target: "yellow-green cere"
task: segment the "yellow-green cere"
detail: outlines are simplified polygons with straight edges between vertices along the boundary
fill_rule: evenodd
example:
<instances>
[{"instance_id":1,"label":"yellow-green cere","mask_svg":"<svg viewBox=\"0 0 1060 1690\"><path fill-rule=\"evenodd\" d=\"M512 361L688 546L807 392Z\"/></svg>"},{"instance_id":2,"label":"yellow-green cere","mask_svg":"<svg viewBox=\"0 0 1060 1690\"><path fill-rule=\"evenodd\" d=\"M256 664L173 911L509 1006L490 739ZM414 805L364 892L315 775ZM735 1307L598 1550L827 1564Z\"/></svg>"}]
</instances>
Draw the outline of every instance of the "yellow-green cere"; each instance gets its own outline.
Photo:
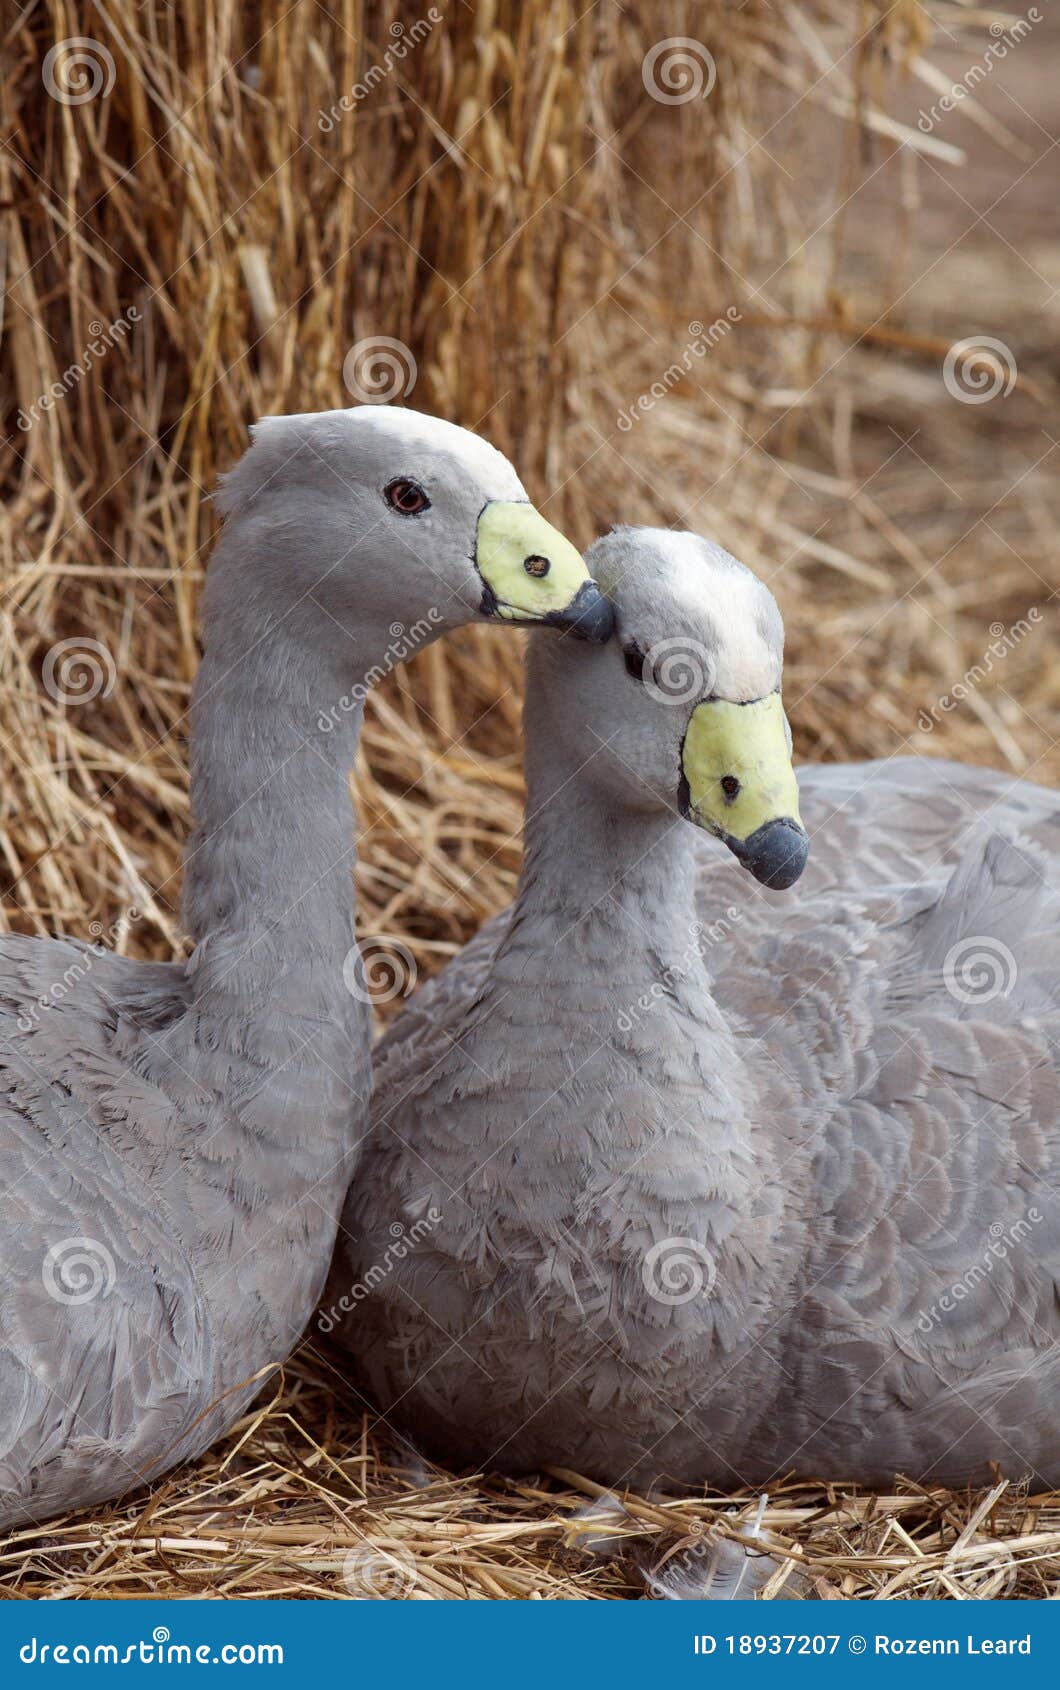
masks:
<instances>
[{"instance_id":1,"label":"yellow-green cere","mask_svg":"<svg viewBox=\"0 0 1060 1690\"><path fill-rule=\"evenodd\" d=\"M529 503L495 501L486 505L478 521L476 559L479 572L496 599L496 615L503 619L522 621L544 620L549 615L567 610L590 577L583 558L576 548Z\"/></svg>"},{"instance_id":2,"label":"yellow-green cere","mask_svg":"<svg viewBox=\"0 0 1060 1690\"><path fill-rule=\"evenodd\" d=\"M798 790L790 756L790 739L779 692L746 704L714 699L697 705L690 718L682 753L683 772L687 783L691 817L710 832L743 842L770 820L788 819L799 823Z\"/></svg>"}]
</instances>

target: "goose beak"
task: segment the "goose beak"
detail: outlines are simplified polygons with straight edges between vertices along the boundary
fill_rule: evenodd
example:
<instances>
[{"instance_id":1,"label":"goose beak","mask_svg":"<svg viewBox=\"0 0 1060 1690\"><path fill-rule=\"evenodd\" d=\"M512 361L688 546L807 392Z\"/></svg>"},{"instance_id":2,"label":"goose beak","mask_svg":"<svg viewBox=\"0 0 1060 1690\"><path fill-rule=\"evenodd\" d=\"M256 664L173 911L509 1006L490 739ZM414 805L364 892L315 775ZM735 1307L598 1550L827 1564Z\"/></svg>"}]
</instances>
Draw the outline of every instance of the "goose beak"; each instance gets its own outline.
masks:
<instances>
[{"instance_id":1,"label":"goose beak","mask_svg":"<svg viewBox=\"0 0 1060 1690\"><path fill-rule=\"evenodd\" d=\"M797 785L790 757L790 734L778 692L745 704L716 699L702 702L693 709L681 751L680 813L720 838L759 882L773 889L788 889L799 879L807 861L809 842L799 816Z\"/></svg>"},{"instance_id":2,"label":"goose beak","mask_svg":"<svg viewBox=\"0 0 1060 1690\"><path fill-rule=\"evenodd\" d=\"M594 643L604 643L613 633L614 614L575 547L528 503L492 501L485 506L478 521L474 562L483 583L480 610L485 617L517 624L543 624L565 629Z\"/></svg>"}]
</instances>

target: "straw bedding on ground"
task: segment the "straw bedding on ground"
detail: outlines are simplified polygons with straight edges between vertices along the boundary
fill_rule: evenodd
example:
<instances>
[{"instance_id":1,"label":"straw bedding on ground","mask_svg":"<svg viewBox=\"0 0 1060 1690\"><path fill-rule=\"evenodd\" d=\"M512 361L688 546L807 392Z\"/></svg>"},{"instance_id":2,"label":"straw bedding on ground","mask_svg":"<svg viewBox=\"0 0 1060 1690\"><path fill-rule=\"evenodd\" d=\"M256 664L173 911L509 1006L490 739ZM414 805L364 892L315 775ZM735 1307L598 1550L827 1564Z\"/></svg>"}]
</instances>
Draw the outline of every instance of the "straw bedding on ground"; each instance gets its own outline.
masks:
<instances>
[{"instance_id":1,"label":"straw bedding on ground","mask_svg":"<svg viewBox=\"0 0 1060 1690\"><path fill-rule=\"evenodd\" d=\"M388 3L206 0L198 7L45 0L22 11L6 39L0 179L4 394L0 846L9 927L96 936L141 957L180 954L179 854L188 823L184 721L197 656L196 601L215 526L208 493L256 414L340 405L372 379L379 336L398 342L395 397L482 429L515 458L546 513L584 544L618 517L698 527L768 576L788 622L787 700L801 758L961 755L1048 783L1056 779L1060 674L1050 642L1058 494L1052 423L1060 249L1029 219L1023 262L983 236L977 170L989 146L1020 182L1030 136L917 125L917 102L938 98L938 55L961 67L980 56L988 19L951 4L744 6L486 1L411 14ZM337 1385L315 1341L265 1384L258 1408L208 1458L109 1510L13 1535L0 1547L0 1583L7 1594L617 1598L643 1595L655 1568L694 1573L711 1532L740 1536L757 1498L602 1498L570 1468L517 1485L408 1465L407 1453ZM511 893L519 862L519 651L509 637L472 629L398 667L369 701L359 778L361 932L407 949L420 976L438 968ZM762 1522L780 1569L765 1594L1047 1596L1060 1579L1060 1497L927 1492L899 1478L892 1496L779 1484ZM1012 388L988 403L960 403L942 377L947 349L973 332L1001 339L1012 362L985 366ZM693 37L708 96L674 104L651 97L646 53L675 36ZM95 48L96 95L57 100L45 77L48 50L77 36Z\"/></svg>"},{"instance_id":2,"label":"straw bedding on ground","mask_svg":"<svg viewBox=\"0 0 1060 1690\"><path fill-rule=\"evenodd\" d=\"M240 1426L191 1472L176 1473L145 1497L89 1517L75 1516L40 1531L15 1533L0 1547L0 1568L7 1594L50 1598L166 1596L458 1599L601 1599L642 1597L653 1584L676 1590L692 1585L717 1534L739 1544L759 1511L755 1495L660 1499L609 1494L563 1468L518 1483L453 1477L380 1440L314 1357L304 1354ZM1060 1570L1060 1498L1028 1496L1004 1483L974 1497L927 1490L899 1481L891 1494L856 1495L850 1488L780 1484L770 1493L761 1540L777 1566L762 1594L782 1598L1043 1598L1054 1594Z\"/></svg>"}]
</instances>

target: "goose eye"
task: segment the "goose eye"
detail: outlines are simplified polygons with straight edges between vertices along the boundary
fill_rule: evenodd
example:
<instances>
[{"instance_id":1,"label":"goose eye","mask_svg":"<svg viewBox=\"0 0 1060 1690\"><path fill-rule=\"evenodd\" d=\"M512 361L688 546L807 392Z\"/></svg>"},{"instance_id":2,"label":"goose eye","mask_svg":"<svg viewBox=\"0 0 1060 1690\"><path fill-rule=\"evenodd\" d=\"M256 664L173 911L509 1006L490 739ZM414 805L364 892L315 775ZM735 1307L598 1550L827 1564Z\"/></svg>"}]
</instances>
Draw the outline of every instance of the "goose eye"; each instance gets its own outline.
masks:
<instances>
[{"instance_id":1,"label":"goose eye","mask_svg":"<svg viewBox=\"0 0 1060 1690\"><path fill-rule=\"evenodd\" d=\"M740 794L741 784L738 778L730 775L722 777L720 783L724 796L728 802L732 802Z\"/></svg>"},{"instance_id":2,"label":"goose eye","mask_svg":"<svg viewBox=\"0 0 1060 1690\"><path fill-rule=\"evenodd\" d=\"M623 647L623 657L626 670L630 677L639 682L643 683L645 678L644 674L645 660L646 655L634 640Z\"/></svg>"},{"instance_id":3,"label":"goose eye","mask_svg":"<svg viewBox=\"0 0 1060 1690\"><path fill-rule=\"evenodd\" d=\"M418 515L430 508L430 501L424 489L418 484L406 478L399 478L388 484L384 491L384 495L389 506L398 513L407 516Z\"/></svg>"}]
</instances>

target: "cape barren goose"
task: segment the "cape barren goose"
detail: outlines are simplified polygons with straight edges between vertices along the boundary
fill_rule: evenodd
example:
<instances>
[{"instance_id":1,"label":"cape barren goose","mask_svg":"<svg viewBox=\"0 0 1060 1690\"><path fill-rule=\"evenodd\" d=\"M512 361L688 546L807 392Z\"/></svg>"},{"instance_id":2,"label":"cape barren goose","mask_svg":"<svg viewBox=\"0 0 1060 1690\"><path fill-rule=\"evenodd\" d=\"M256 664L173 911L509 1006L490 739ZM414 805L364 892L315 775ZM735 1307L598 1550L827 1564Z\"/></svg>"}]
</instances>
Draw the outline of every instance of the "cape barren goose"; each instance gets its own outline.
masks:
<instances>
[{"instance_id":1,"label":"cape barren goose","mask_svg":"<svg viewBox=\"0 0 1060 1690\"><path fill-rule=\"evenodd\" d=\"M265 420L219 495L227 520L210 573L204 608L205 653L194 693L191 760L195 828L186 861L186 924L196 947L186 964L136 963L73 940L0 939L0 1256L0 1523L10 1526L115 1496L203 1448L235 1420L254 1392L254 1374L289 1353L319 1297L367 1109L369 1026L366 1005L344 987L354 943L351 874L355 825L347 782L358 740L364 691L394 651L485 616L572 626L593 640L608 636L613 618L578 553L533 508L507 459L468 431L409 411L371 408Z\"/></svg>"},{"instance_id":2,"label":"cape barren goose","mask_svg":"<svg viewBox=\"0 0 1060 1690\"><path fill-rule=\"evenodd\" d=\"M920 759L799 771L810 866L790 891L806 859L780 696L782 625L769 591L720 549L690 535L621 529L595 546L588 561L615 602L618 639L586 659L535 641L525 709L528 788L525 862L515 902L411 1001L377 1052L372 1134L346 1210L323 1322L351 1347L377 1403L429 1448L464 1463L524 1472L555 1460L609 1483L764 1484L785 1472L888 1484L896 1471L955 1484L1001 1471L1060 1483L1060 1313L1057 867L1060 863L1060 800L1031 784L980 769ZM390 1234L404 1226L400 1261Z\"/></svg>"}]
</instances>

